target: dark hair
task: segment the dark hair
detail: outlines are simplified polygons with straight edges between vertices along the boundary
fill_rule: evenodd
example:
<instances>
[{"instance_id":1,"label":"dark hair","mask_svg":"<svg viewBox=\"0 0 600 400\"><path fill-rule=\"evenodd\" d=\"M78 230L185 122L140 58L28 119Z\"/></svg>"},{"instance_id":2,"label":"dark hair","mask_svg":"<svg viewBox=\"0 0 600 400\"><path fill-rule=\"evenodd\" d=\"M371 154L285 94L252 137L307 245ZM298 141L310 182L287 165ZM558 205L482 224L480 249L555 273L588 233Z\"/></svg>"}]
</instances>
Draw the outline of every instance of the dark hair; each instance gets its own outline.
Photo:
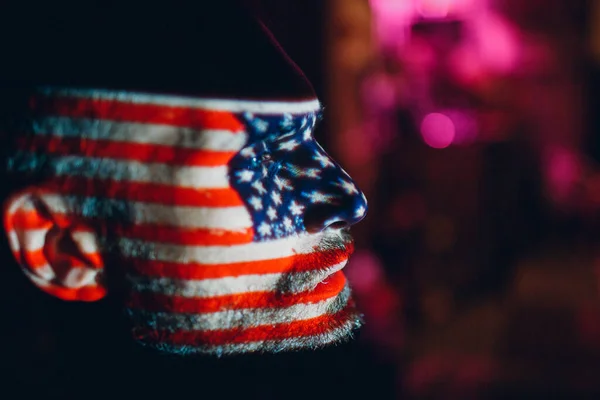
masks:
<instances>
[{"instance_id":1,"label":"dark hair","mask_svg":"<svg viewBox=\"0 0 600 400\"><path fill-rule=\"evenodd\" d=\"M2 57L0 65L0 81L31 85L108 89L207 97L262 99L280 99L294 97L314 98L312 87L299 69L290 60L250 10L242 5L242 0L146 2L142 5L129 2L87 2L63 1L41 2L34 12L19 0L0 2L0 46Z\"/></svg>"}]
</instances>

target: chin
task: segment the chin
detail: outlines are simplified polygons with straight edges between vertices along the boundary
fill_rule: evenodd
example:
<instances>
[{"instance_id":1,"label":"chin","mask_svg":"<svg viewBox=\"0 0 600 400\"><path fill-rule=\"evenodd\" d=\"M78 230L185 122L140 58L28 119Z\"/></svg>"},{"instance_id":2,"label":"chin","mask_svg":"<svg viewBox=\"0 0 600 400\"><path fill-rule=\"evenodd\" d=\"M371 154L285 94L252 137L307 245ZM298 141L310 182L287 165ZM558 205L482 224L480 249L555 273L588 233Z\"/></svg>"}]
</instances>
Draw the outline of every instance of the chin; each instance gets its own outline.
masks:
<instances>
[{"instance_id":1,"label":"chin","mask_svg":"<svg viewBox=\"0 0 600 400\"><path fill-rule=\"evenodd\" d=\"M293 295L279 294L276 301L272 298L264 299L269 304L268 308L239 309L216 313L177 315L177 320L172 320L175 315L168 313L153 313L153 320L143 320L144 329L134 328L134 338L142 345L164 353L180 355L203 355L222 356L258 353L275 353L316 349L348 341L353 338L354 331L362 325L362 317L355 307L350 288L342 272L338 271L317 285L314 289ZM289 306L281 307L276 306L289 302L289 297L294 297L295 303ZM140 326L139 315L132 315L136 326ZM228 329L211 329L211 324L220 327L226 326ZM163 326L170 326L167 331Z\"/></svg>"}]
</instances>

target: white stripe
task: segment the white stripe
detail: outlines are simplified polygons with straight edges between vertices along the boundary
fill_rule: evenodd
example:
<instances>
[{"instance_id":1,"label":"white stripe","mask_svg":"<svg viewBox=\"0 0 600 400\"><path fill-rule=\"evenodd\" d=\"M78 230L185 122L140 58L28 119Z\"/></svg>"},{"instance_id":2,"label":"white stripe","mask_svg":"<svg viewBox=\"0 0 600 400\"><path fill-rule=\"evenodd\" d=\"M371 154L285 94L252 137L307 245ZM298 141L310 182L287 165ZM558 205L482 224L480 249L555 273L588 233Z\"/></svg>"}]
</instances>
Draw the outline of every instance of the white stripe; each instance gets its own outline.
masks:
<instances>
[{"instance_id":1,"label":"white stripe","mask_svg":"<svg viewBox=\"0 0 600 400\"><path fill-rule=\"evenodd\" d=\"M239 328L249 328L264 325L271 325L306 320L328 314L332 314L344 307L347 302L348 297L344 295L345 299L334 297L313 304L296 304L285 308L229 310L220 312L196 314L187 314L160 312L154 313L135 310L130 310L131 315L142 323L155 325L162 330L206 331ZM337 302L342 304L333 304Z\"/></svg>"},{"instance_id":2,"label":"white stripe","mask_svg":"<svg viewBox=\"0 0 600 400\"><path fill-rule=\"evenodd\" d=\"M321 236L317 235L309 235L301 237L294 236L276 240L227 246L198 246L157 243L125 238L119 239L119 247L123 255L134 258L144 257L150 259L169 262L186 263L219 264L241 262L260 261L293 256L299 254L306 254L317 251Z\"/></svg>"},{"instance_id":3,"label":"white stripe","mask_svg":"<svg viewBox=\"0 0 600 400\"><path fill-rule=\"evenodd\" d=\"M7 233L9 245L12 251L16 253L20 251L20 242L19 237L16 231L12 230L11 231Z\"/></svg>"},{"instance_id":4,"label":"white stripe","mask_svg":"<svg viewBox=\"0 0 600 400\"><path fill-rule=\"evenodd\" d=\"M98 236L93 232L87 231L83 231L79 230L71 233L73 240L77 245L79 251L85 254L95 254L100 251L98 243Z\"/></svg>"},{"instance_id":5,"label":"white stripe","mask_svg":"<svg viewBox=\"0 0 600 400\"><path fill-rule=\"evenodd\" d=\"M97 269L93 269L89 267L82 266L78 267L71 267L64 276L59 279L59 283L63 286L70 288L80 288L86 286L91 286L95 284L96 278L101 271Z\"/></svg>"},{"instance_id":6,"label":"white stripe","mask_svg":"<svg viewBox=\"0 0 600 400\"><path fill-rule=\"evenodd\" d=\"M298 114L320 110L321 106L319 101L315 99L300 101L259 101L224 99L214 99L152 94L98 89L82 89L46 87L39 89L39 93L49 96L63 96L104 100L113 100L141 104L152 104L170 106L179 106L210 110L230 111L235 113L248 112L260 114L274 114L285 113Z\"/></svg>"},{"instance_id":7,"label":"white stripe","mask_svg":"<svg viewBox=\"0 0 600 400\"><path fill-rule=\"evenodd\" d=\"M57 176L66 176L85 177L91 179L108 179L118 181L162 184L170 186L193 188L197 189L230 188L227 165L211 167L183 166L179 165L173 166L162 163L146 163L135 161L96 158L81 156L66 156L52 157L26 152L18 153L19 163L24 169L35 170L41 167L45 167L53 174Z\"/></svg>"},{"instance_id":8,"label":"white stripe","mask_svg":"<svg viewBox=\"0 0 600 400\"><path fill-rule=\"evenodd\" d=\"M39 275L26 268L22 268L25 275L36 285L42 288L49 288L54 286L49 282L55 278L54 272L49 265L44 265L40 271L43 272Z\"/></svg>"},{"instance_id":9,"label":"white stripe","mask_svg":"<svg viewBox=\"0 0 600 400\"><path fill-rule=\"evenodd\" d=\"M243 132L234 133L226 130L197 130L188 128L157 124L150 124L126 122L119 122L107 120L96 120L80 118L56 117L46 117L38 119L33 122L33 130L35 134L42 136L71 137L82 137L97 140L107 140L130 143L172 146L184 148L199 149L218 151L238 151L247 143L247 134Z\"/></svg>"},{"instance_id":10,"label":"white stripe","mask_svg":"<svg viewBox=\"0 0 600 400\"><path fill-rule=\"evenodd\" d=\"M43 249L49 229L40 228L42 229L22 229L12 230L8 233L11 249L14 251L19 251L22 243L26 251L38 251ZM85 254L97 254L99 250L97 246L95 235L91 232L77 231L72 233L73 239L77 242L79 251Z\"/></svg>"},{"instance_id":11,"label":"white stripe","mask_svg":"<svg viewBox=\"0 0 600 400\"><path fill-rule=\"evenodd\" d=\"M33 274L40 279L47 281L50 281L56 278L56 275L52 267L48 264L44 264L43 266L37 267L33 269L25 268L22 269L29 271Z\"/></svg>"},{"instance_id":12,"label":"white stripe","mask_svg":"<svg viewBox=\"0 0 600 400\"><path fill-rule=\"evenodd\" d=\"M164 205L153 203L126 201L103 198L68 196L46 193L39 196L51 212L68 215L74 213L86 218L122 218L124 222L135 224L154 224L174 227L191 228L220 229L234 231L246 229L253 226L250 214L244 206L222 207L197 207Z\"/></svg>"},{"instance_id":13,"label":"white stripe","mask_svg":"<svg viewBox=\"0 0 600 400\"><path fill-rule=\"evenodd\" d=\"M204 298L249 292L274 291L278 282L282 279L282 273L272 273L274 274L252 275L247 275L236 277L230 277L201 280L190 280L163 278L151 278L139 276L129 276L127 277L130 282L134 291L159 293L169 296L178 296L190 298Z\"/></svg>"},{"instance_id":14,"label":"white stripe","mask_svg":"<svg viewBox=\"0 0 600 400\"><path fill-rule=\"evenodd\" d=\"M35 205L34 205L31 193L27 192L23 192L8 199L5 204L9 205L8 209L6 209L6 213L9 215L16 213L18 211L30 211L35 210Z\"/></svg>"},{"instance_id":15,"label":"white stripe","mask_svg":"<svg viewBox=\"0 0 600 400\"><path fill-rule=\"evenodd\" d=\"M342 269L346 265L347 260L332 266L318 265L315 270L295 273L280 273L260 274L198 280L163 278L158 278L128 275L127 279L131 282L133 290L142 292L148 291L169 296L178 296L190 298L207 298L217 296L241 294L255 292L269 292L276 291L282 293L296 293L313 289L319 284L326 284L326 278L333 273Z\"/></svg>"},{"instance_id":16,"label":"white stripe","mask_svg":"<svg viewBox=\"0 0 600 400\"><path fill-rule=\"evenodd\" d=\"M34 251L41 250L44 246L46 241L46 237L49 231L48 229L34 229L30 230L18 230L14 231L16 235L16 239L23 248L27 251Z\"/></svg>"}]
</instances>

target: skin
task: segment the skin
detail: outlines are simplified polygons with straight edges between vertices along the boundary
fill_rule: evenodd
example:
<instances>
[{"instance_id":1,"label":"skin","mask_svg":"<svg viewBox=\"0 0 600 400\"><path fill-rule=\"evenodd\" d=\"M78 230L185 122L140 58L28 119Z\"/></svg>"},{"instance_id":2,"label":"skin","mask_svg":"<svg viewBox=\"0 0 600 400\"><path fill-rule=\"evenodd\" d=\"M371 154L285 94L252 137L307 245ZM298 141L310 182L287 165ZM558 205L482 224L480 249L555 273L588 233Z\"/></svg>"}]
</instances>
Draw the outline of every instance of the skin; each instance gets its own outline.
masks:
<instances>
[{"instance_id":1,"label":"skin","mask_svg":"<svg viewBox=\"0 0 600 400\"><path fill-rule=\"evenodd\" d=\"M27 134L16 140L16 148L7 165L15 176L43 176L40 182L15 193L4 205L5 229L14 255L28 278L45 292L65 300L95 301L110 293L122 296L134 339L141 343L170 353L185 354L208 353L218 355L251 352L267 352L316 347L346 339L360 323L342 270L353 248L348 228L366 215L366 199L347 174L324 151L311 135L321 108L317 101L271 102L265 110L265 102L215 100L125 92L61 89L38 90L29 103L33 118L26 120Z\"/></svg>"}]
</instances>

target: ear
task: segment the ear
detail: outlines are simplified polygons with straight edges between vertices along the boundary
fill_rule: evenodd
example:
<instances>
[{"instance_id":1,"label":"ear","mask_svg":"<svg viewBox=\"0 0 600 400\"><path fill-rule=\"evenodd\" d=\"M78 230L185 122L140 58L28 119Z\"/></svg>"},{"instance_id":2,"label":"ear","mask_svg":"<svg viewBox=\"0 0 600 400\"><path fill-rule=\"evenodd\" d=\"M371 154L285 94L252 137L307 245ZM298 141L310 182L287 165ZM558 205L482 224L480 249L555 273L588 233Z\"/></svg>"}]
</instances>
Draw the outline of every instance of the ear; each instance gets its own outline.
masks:
<instances>
[{"instance_id":1,"label":"ear","mask_svg":"<svg viewBox=\"0 0 600 400\"><path fill-rule=\"evenodd\" d=\"M68 212L63 200L57 195L45 196L35 188L29 188L8 199L4 206L4 225L12 252L25 273L36 286L50 294L64 300L95 301L105 296L106 292L102 277L104 270L96 233L89 227L76 221Z\"/></svg>"}]
</instances>

